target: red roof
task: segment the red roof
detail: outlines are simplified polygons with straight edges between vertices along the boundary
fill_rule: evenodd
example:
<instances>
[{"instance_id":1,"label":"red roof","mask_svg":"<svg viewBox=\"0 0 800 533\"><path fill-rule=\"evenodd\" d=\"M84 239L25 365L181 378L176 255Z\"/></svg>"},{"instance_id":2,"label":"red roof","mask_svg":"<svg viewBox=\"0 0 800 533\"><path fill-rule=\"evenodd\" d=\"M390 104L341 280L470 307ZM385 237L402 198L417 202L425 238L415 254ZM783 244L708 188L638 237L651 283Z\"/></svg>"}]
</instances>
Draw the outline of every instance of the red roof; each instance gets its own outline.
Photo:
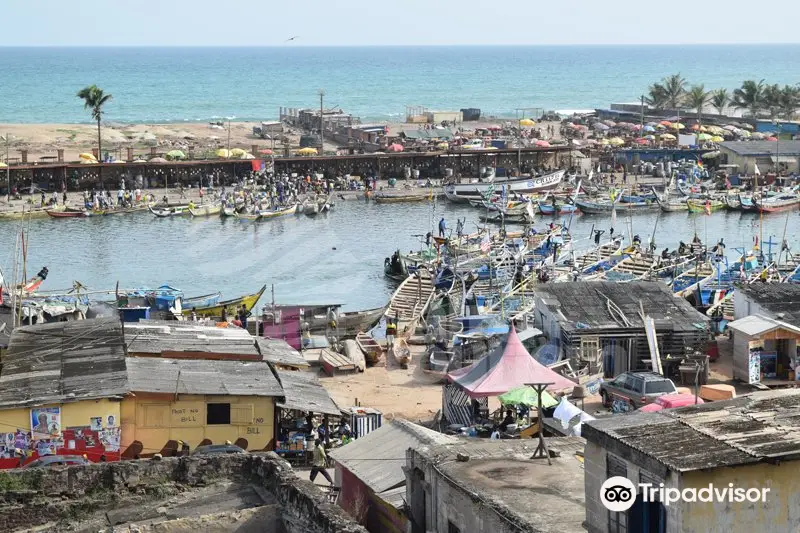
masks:
<instances>
[{"instance_id":1,"label":"red roof","mask_svg":"<svg viewBox=\"0 0 800 533\"><path fill-rule=\"evenodd\" d=\"M512 325L503 351L498 350L467 367L448 373L448 379L459 385L473 398L501 395L516 387L536 383L550 383L546 390L557 391L574 388L576 383L536 361L524 347Z\"/></svg>"}]
</instances>

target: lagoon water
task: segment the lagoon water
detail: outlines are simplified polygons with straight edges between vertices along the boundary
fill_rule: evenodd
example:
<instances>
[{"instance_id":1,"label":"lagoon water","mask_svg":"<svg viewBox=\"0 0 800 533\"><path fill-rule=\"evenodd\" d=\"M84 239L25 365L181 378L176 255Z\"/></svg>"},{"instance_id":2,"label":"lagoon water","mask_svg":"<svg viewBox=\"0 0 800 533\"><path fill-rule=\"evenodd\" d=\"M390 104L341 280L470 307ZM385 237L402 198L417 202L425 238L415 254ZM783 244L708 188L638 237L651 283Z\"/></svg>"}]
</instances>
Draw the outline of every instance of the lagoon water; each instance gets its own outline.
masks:
<instances>
[{"instance_id":1,"label":"lagoon water","mask_svg":"<svg viewBox=\"0 0 800 533\"><path fill-rule=\"evenodd\" d=\"M434 228L442 215L453 229L457 218L466 218L465 230L474 232L480 211L467 207L441 203L434 208L426 204L378 204L355 200L339 201L331 213L312 218L301 215L255 223L214 217L159 219L148 213L83 219L33 220L27 230L29 237L28 276L35 274L41 266L48 266L51 274L42 289L68 289L75 279L92 289L113 289L118 280L122 288L155 287L165 283L183 289L188 296L222 290L224 299L255 291L263 284L274 284L276 303L343 303L348 311L385 305L395 285L383 276L383 260L399 247L405 251L420 248L419 237ZM751 248L760 228L758 215L718 212L710 216L655 212L634 214L630 219L633 231L646 242L654 230L658 250L690 240L695 231L702 240L713 243L723 236L732 259L735 247ZM764 216L763 237L779 244L788 220L786 237L793 249L800 250L797 212ZM588 248L591 228L605 229L607 238L611 217L582 215L573 218L571 226L577 248ZM17 223L0 224L0 267L9 282L13 270L11 260ZM625 215L618 213L615 231L628 234ZM535 227L543 227L551 219L539 219ZM270 303L268 292L259 305Z\"/></svg>"},{"instance_id":2,"label":"lagoon water","mask_svg":"<svg viewBox=\"0 0 800 533\"><path fill-rule=\"evenodd\" d=\"M244 120L276 119L279 106L314 107L319 104L317 89L326 89L326 106L338 106L368 121L389 121L403 118L406 105L421 105L433 109L481 108L485 115L514 116L515 108L580 109L607 107L612 102L637 101L651 83L678 71L692 83L704 83L707 89L739 87L744 79L765 79L769 83L792 84L800 82L800 45L592 46L370 47L286 47L247 48L0 48L0 123L86 123L88 118L74 93L92 82L114 95L104 118L112 122L159 122L202 121L231 116Z\"/></svg>"}]
</instances>

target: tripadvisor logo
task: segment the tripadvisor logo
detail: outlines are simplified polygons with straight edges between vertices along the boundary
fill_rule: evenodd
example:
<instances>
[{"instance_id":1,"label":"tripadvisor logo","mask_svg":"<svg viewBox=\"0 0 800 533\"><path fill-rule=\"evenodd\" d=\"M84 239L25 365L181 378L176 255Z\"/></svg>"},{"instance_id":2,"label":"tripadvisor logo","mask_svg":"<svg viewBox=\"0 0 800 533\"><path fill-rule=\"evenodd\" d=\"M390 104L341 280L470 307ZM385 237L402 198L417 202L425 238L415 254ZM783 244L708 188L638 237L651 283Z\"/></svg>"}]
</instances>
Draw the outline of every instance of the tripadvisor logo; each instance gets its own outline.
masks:
<instances>
[{"instance_id":1,"label":"tripadvisor logo","mask_svg":"<svg viewBox=\"0 0 800 533\"><path fill-rule=\"evenodd\" d=\"M637 486L627 478L619 476L615 476L608 479L600 486L600 498L603 505L612 512L624 512L631 508L635 502L638 493L644 502L661 502L666 506L678 502L693 503L697 502L758 503L766 503L770 488L749 488L735 487L733 483L729 483L721 487L715 487L712 483L705 487L680 489L672 487L665 487L663 483L656 486L649 483L641 483Z\"/></svg>"}]
</instances>

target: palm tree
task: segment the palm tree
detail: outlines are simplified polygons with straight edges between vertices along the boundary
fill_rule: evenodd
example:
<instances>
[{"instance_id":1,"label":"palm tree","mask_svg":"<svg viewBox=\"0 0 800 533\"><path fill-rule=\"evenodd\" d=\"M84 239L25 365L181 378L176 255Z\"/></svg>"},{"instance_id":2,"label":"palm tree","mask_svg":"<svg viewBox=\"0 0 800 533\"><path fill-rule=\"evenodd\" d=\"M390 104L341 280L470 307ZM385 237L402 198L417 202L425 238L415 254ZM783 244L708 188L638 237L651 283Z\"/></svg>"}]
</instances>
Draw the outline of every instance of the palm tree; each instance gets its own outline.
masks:
<instances>
[{"instance_id":1,"label":"palm tree","mask_svg":"<svg viewBox=\"0 0 800 533\"><path fill-rule=\"evenodd\" d=\"M696 109L698 123L701 122L703 109L709 101L709 93L705 91L703 83L692 87L685 95L685 104L690 108Z\"/></svg>"},{"instance_id":2,"label":"palm tree","mask_svg":"<svg viewBox=\"0 0 800 533\"><path fill-rule=\"evenodd\" d=\"M763 101L764 107L769 113L771 121L775 121L778 115L781 106L782 90L778 84L774 84L770 85L765 85L763 92Z\"/></svg>"},{"instance_id":3,"label":"palm tree","mask_svg":"<svg viewBox=\"0 0 800 533\"><path fill-rule=\"evenodd\" d=\"M781 91L779 99L779 108L781 113L786 120L790 121L794 120L794 116L800 106L800 86L793 86L785 85Z\"/></svg>"},{"instance_id":4,"label":"palm tree","mask_svg":"<svg viewBox=\"0 0 800 533\"><path fill-rule=\"evenodd\" d=\"M667 103L667 96L666 91L662 85L657 82L649 87L648 92L648 96L644 99L648 105L658 110L664 109Z\"/></svg>"},{"instance_id":5,"label":"palm tree","mask_svg":"<svg viewBox=\"0 0 800 533\"><path fill-rule=\"evenodd\" d=\"M734 90L731 102L736 109L747 109L754 118L764 107L764 79L758 82L751 80L743 81L742 87Z\"/></svg>"},{"instance_id":6,"label":"palm tree","mask_svg":"<svg viewBox=\"0 0 800 533\"><path fill-rule=\"evenodd\" d=\"M679 109L685 92L686 81L679 73L667 77L662 80L661 85L663 86L667 99L667 103L671 109Z\"/></svg>"},{"instance_id":7,"label":"palm tree","mask_svg":"<svg viewBox=\"0 0 800 533\"><path fill-rule=\"evenodd\" d=\"M723 88L715 90L710 93L710 102L711 106L715 108L720 116L722 115L729 101L729 96L727 90Z\"/></svg>"},{"instance_id":8,"label":"palm tree","mask_svg":"<svg viewBox=\"0 0 800 533\"><path fill-rule=\"evenodd\" d=\"M98 147L98 155L101 160L102 158L101 123L103 111L103 106L112 99L112 95L103 93L105 92L95 85L91 85L82 89L77 93L77 97L81 98L84 102L85 109L89 109L93 119L97 121Z\"/></svg>"}]
</instances>

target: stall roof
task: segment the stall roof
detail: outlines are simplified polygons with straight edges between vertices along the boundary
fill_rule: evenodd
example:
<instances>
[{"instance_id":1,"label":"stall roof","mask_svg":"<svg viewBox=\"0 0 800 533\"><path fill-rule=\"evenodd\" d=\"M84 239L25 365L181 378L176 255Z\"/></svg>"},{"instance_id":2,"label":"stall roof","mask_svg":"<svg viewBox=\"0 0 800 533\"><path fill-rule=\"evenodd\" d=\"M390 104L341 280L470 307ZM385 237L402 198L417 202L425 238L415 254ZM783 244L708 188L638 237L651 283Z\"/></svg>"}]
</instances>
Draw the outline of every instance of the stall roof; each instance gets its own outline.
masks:
<instances>
[{"instance_id":1,"label":"stall roof","mask_svg":"<svg viewBox=\"0 0 800 533\"><path fill-rule=\"evenodd\" d=\"M406 451L410 448L417 448L428 445L449 444L459 442L456 437L445 435L402 419L396 419L386 423L377 429L343 447L331 451L330 456L339 464L357 477L376 494L405 485L406 478L403 468L406 464Z\"/></svg>"},{"instance_id":2,"label":"stall roof","mask_svg":"<svg viewBox=\"0 0 800 533\"><path fill-rule=\"evenodd\" d=\"M310 366L303 356L282 339L272 339L257 337L256 343L264 361L277 365L306 368Z\"/></svg>"},{"instance_id":3,"label":"stall roof","mask_svg":"<svg viewBox=\"0 0 800 533\"><path fill-rule=\"evenodd\" d=\"M130 357L127 361L130 390L136 392L246 396L283 396L283 392L280 384L272 373L268 364L262 361L232 361Z\"/></svg>"},{"instance_id":4,"label":"stall roof","mask_svg":"<svg viewBox=\"0 0 800 533\"><path fill-rule=\"evenodd\" d=\"M341 411L327 391L320 383L316 375L308 372L278 370L277 373L284 391L284 401L277 406L285 409L339 416Z\"/></svg>"},{"instance_id":5,"label":"stall roof","mask_svg":"<svg viewBox=\"0 0 800 533\"><path fill-rule=\"evenodd\" d=\"M19 327L12 333L0 375L0 408L6 408L121 396L128 392L125 351L120 320L116 318L110 318L63 322Z\"/></svg>"},{"instance_id":6,"label":"stall roof","mask_svg":"<svg viewBox=\"0 0 800 533\"><path fill-rule=\"evenodd\" d=\"M793 156L792 163L800 153L800 141L782 141L778 142L770 141L727 141L719 144L720 147L731 151L740 156L769 156L773 155L778 156Z\"/></svg>"},{"instance_id":7,"label":"stall roof","mask_svg":"<svg viewBox=\"0 0 800 533\"><path fill-rule=\"evenodd\" d=\"M761 315L751 315L746 317L730 322L727 327L732 330L737 331L749 336L754 336L761 335L776 329L782 328L793 332L800 335L800 328L779 320L775 320Z\"/></svg>"}]
</instances>

